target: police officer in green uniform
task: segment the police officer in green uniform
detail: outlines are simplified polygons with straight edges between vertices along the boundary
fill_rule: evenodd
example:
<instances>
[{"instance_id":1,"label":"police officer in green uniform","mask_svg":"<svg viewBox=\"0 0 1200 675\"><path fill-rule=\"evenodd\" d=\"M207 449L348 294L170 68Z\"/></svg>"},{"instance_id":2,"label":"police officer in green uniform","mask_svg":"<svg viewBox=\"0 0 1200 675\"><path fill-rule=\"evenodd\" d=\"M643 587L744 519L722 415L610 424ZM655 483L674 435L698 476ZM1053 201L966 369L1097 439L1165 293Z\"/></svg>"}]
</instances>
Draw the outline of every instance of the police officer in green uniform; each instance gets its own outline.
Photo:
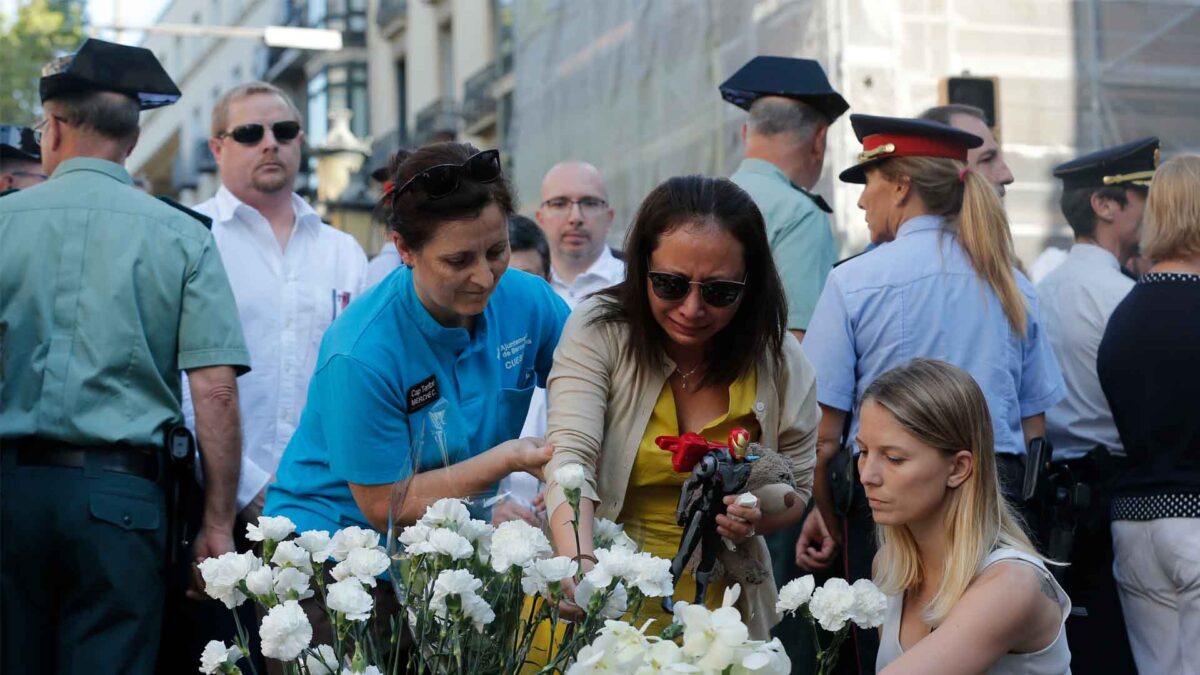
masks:
<instances>
[{"instance_id":1,"label":"police officer in green uniform","mask_svg":"<svg viewBox=\"0 0 1200 675\"><path fill-rule=\"evenodd\" d=\"M42 182L48 177L42 172L40 148L32 128L0 123L0 196L16 190L27 188Z\"/></svg>"},{"instance_id":2,"label":"police officer in green uniform","mask_svg":"<svg viewBox=\"0 0 1200 675\"><path fill-rule=\"evenodd\" d=\"M788 328L802 340L827 277L838 256L828 215L833 211L823 198L810 192L819 180L823 165L828 127L850 107L841 95L832 88L820 64L810 59L756 56L719 86L723 99L749 112L741 131L746 155L731 179L749 193L763 215L773 256L788 298ZM778 586L810 571L797 567L796 546L802 527L798 524L766 537ZM811 638L806 621L787 616L774 632L784 643L799 673L803 664L812 663Z\"/></svg>"},{"instance_id":3,"label":"police officer in green uniform","mask_svg":"<svg viewBox=\"0 0 1200 675\"><path fill-rule=\"evenodd\" d=\"M0 198L0 448L3 459L0 490L0 671L7 673L151 673L158 648L164 592L167 527L162 480L164 433L181 422L180 370L189 373L207 484L203 523L195 541L194 556L202 558L230 551L241 450L235 375L249 364L234 300L211 233L199 221L134 188L122 164L137 141L139 111L173 103L181 94L150 51L91 39L75 54L52 62L44 69L40 89L45 119L40 125L45 183Z\"/></svg>"}]
</instances>

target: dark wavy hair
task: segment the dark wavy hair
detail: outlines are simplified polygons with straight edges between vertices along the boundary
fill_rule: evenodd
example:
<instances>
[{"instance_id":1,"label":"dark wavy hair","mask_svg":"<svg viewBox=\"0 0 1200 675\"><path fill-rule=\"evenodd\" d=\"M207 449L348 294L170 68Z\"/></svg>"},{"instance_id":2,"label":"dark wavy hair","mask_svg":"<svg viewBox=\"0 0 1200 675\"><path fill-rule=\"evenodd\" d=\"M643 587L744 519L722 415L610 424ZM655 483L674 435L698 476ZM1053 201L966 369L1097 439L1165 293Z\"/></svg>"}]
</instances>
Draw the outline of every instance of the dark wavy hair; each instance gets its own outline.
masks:
<instances>
[{"instance_id":1,"label":"dark wavy hair","mask_svg":"<svg viewBox=\"0 0 1200 675\"><path fill-rule=\"evenodd\" d=\"M398 197L386 194L381 202L388 202L379 212L386 217L388 227L399 234L407 246L418 251L433 237L442 222L476 218L488 204L498 204L505 220L514 214L516 206L515 191L504 174L491 183L478 183L463 174L457 189L446 197L431 199L419 189L410 189ZM432 167L445 164L460 165L480 151L469 143L443 142L422 146L413 151L402 150L393 155L389 172L393 186L397 190L417 174Z\"/></svg>"},{"instance_id":2,"label":"dark wavy hair","mask_svg":"<svg viewBox=\"0 0 1200 675\"><path fill-rule=\"evenodd\" d=\"M592 324L623 323L629 326L628 354L642 368L663 367L665 333L653 316L648 295L648 276L651 255L664 235L679 227L697 224L715 224L742 243L747 280L743 298L731 322L715 335L709 346L710 364L701 386L728 385L751 370L765 354L779 359L786 332L787 307L785 294L770 249L761 212L747 193L728 179L694 175L670 178L651 191L643 201L625 240L627 275L623 282L596 294L606 299Z\"/></svg>"}]
</instances>

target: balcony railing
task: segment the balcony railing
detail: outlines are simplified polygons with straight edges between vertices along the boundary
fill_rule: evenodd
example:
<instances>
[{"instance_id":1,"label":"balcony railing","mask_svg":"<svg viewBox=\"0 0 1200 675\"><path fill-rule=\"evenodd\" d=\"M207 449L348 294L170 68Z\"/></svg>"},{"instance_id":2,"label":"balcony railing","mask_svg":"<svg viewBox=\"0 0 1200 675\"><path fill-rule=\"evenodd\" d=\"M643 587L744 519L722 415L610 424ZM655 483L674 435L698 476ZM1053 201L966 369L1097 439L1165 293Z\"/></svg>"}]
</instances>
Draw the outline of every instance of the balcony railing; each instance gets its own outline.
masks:
<instances>
[{"instance_id":1,"label":"balcony railing","mask_svg":"<svg viewBox=\"0 0 1200 675\"><path fill-rule=\"evenodd\" d=\"M490 120L494 121L497 108L493 88L498 76L497 66L496 62L491 62L469 77L464 84L464 94L461 114L466 128L472 129Z\"/></svg>"},{"instance_id":2,"label":"balcony railing","mask_svg":"<svg viewBox=\"0 0 1200 675\"><path fill-rule=\"evenodd\" d=\"M453 100L443 98L435 100L417 113L414 126L414 139L416 143L421 144L428 143L433 135L439 132L458 133L458 117Z\"/></svg>"}]
</instances>

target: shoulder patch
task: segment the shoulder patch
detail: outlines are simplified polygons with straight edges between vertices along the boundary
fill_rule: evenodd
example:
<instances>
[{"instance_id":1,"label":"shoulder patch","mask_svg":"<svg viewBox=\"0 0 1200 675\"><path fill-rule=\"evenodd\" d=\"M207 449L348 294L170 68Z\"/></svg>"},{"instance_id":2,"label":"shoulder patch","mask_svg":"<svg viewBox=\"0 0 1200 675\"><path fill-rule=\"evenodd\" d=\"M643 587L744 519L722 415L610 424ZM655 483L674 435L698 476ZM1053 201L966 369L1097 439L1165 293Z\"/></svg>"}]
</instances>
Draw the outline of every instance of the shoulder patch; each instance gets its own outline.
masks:
<instances>
[{"instance_id":1,"label":"shoulder patch","mask_svg":"<svg viewBox=\"0 0 1200 675\"><path fill-rule=\"evenodd\" d=\"M173 199L163 196L157 196L158 200L182 212L198 221L207 229L211 229L213 220L211 218L179 203Z\"/></svg>"}]
</instances>

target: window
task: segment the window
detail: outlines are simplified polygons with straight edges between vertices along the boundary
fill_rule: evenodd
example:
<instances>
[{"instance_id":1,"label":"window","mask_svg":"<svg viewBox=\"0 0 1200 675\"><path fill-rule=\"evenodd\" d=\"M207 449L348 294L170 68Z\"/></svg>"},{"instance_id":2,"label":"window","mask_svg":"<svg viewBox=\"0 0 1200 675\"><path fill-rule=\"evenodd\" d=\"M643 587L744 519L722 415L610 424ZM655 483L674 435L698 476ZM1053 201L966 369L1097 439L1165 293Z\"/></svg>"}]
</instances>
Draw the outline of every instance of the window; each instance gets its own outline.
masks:
<instances>
[{"instance_id":1,"label":"window","mask_svg":"<svg viewBox=\"0 0 1200 675\"><path fill-rule=\"evenodd\" d=\"M448 21L439 25L437 39L440 94L443 99L454 99L456 94L455 87L453 52L452 23Z\"/></svg>"},{"instance_id":2,"label":"window","mask_svg":"<svg viewBox=\"0 0 1200 675\"><path fill-rule=\"evenodd\" d=\"M318 146L324 141L328 132L329 112L338 109L347 109L353 112L350 124L352 132L361 139L367 137L370 132L369 103L367 83L367 65L361 62L328 66L311 78L308 85L308 142L313 146Z\"/></svg>"}]
</instances>

